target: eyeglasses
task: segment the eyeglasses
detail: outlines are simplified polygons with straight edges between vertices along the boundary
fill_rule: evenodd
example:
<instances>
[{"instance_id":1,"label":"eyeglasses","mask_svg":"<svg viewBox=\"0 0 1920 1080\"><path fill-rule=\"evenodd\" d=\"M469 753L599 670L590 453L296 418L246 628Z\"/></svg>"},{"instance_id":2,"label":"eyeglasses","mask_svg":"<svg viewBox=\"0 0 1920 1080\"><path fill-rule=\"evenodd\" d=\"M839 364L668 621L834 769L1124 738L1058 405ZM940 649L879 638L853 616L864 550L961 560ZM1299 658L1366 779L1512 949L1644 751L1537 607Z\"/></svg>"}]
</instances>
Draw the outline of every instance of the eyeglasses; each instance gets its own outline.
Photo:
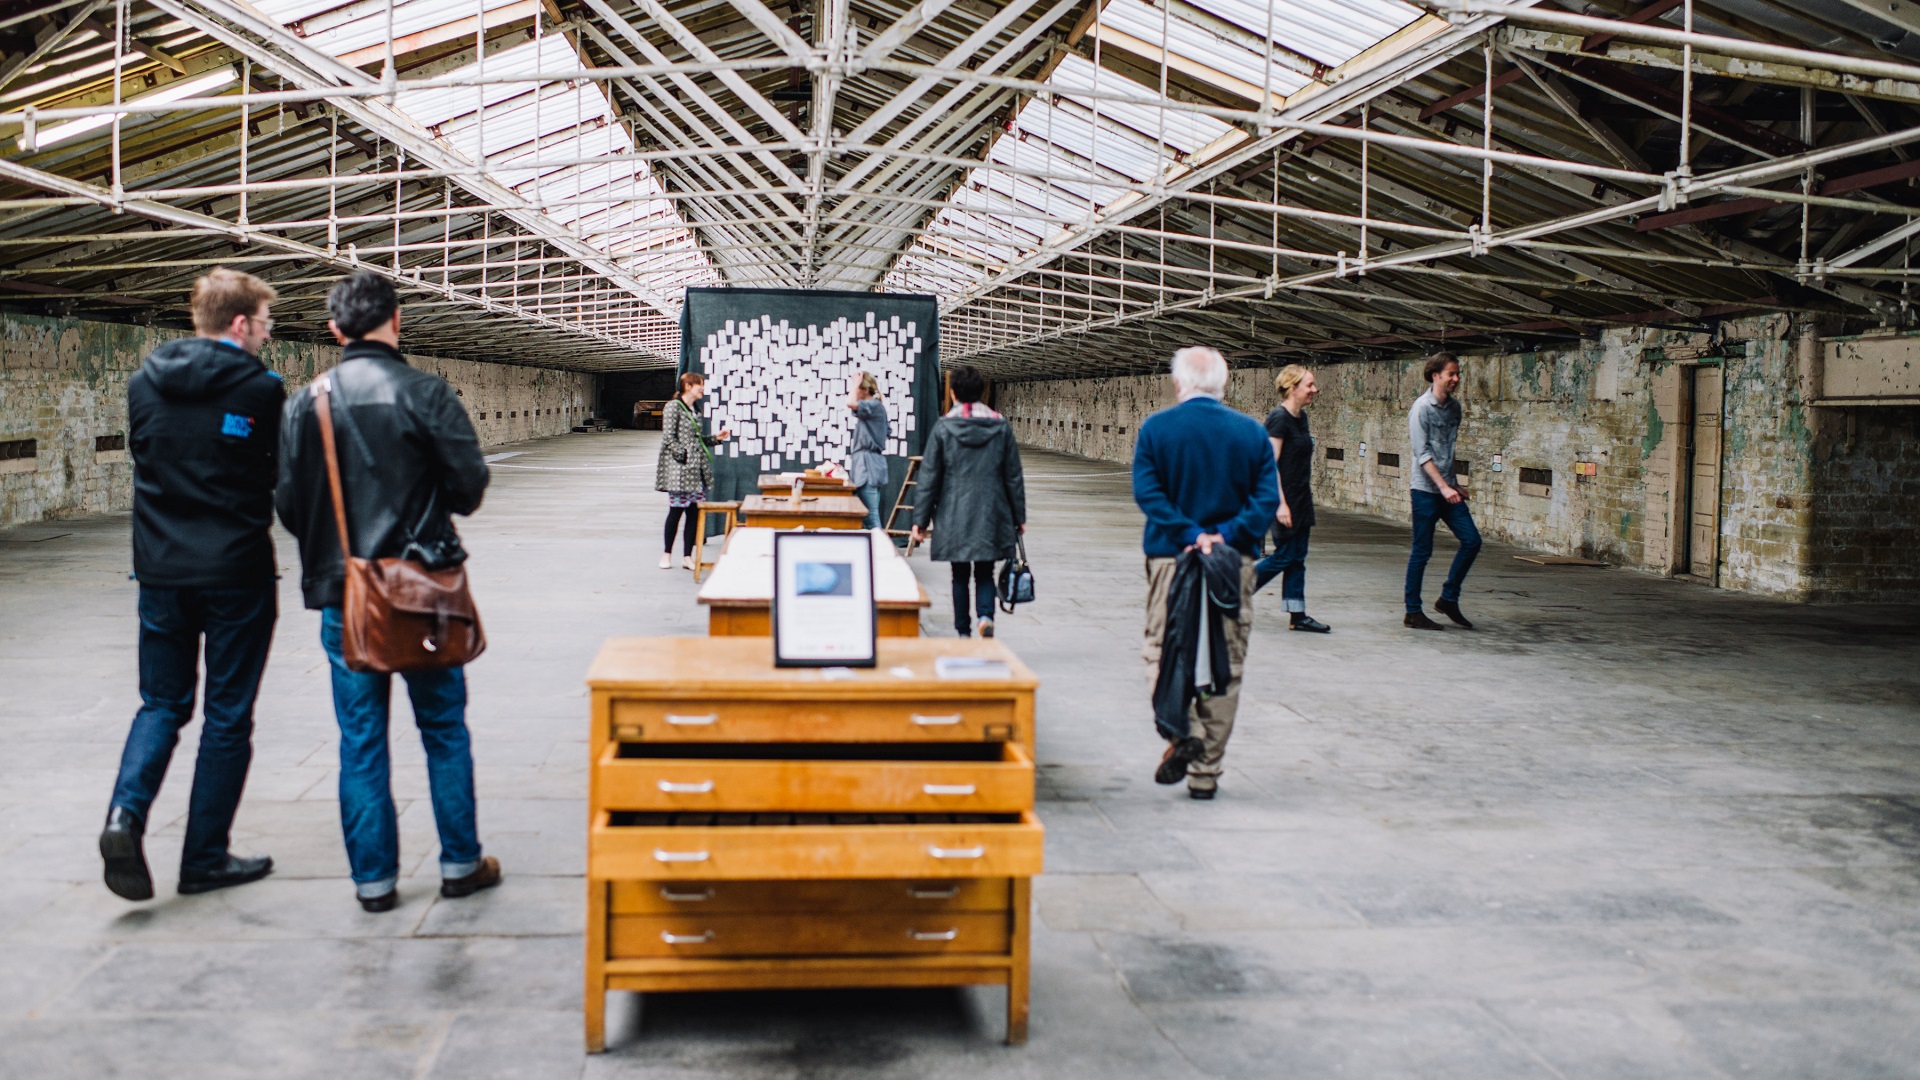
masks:
<instances>
[{"instance_id":1,"label":"eyeglasses","mask_svg":"<svg viewBox=\"0 0 1920 1080\"><path fill-rule=\"evenodd\" d=\"M269 316L264 318L248 316L249 321L258 326L262 327L267 335L271 336L275 324L273 318Z\"/></svg>"}]
</instances>

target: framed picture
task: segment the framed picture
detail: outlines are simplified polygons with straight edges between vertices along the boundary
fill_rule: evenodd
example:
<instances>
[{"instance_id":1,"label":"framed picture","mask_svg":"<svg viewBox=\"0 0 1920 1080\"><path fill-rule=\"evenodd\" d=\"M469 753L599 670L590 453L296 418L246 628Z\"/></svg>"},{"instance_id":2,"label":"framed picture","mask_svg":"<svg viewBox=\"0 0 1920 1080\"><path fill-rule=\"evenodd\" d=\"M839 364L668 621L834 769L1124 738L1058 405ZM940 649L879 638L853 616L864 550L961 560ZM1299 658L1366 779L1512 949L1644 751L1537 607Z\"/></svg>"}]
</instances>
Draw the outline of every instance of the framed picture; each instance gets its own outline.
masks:
<instances>
[{"instance_id":1,"label":"framed picture","mask_svg":"<svg viewBox=\"0 0 1920 1080\"><path fill-rule=\"evenodd\" d=\"M784 531L774 534L775 585L772 606L773 637L776 667L874 667L877 662L872 535L861 530Z\"/></svg>"}]
</instances>

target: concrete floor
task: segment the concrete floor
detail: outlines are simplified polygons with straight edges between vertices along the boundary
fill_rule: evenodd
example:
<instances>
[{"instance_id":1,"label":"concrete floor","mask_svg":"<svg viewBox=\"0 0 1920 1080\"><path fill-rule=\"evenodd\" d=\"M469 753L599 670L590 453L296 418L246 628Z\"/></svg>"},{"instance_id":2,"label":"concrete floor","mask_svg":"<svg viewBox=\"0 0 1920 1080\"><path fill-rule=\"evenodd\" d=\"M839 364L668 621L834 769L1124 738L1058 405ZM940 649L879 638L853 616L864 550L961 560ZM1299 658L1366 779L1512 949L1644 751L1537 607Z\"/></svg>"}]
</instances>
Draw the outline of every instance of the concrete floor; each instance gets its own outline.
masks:
<instances>
[{"instance_id":1,"label":"concrete floor","mask_svg":"<svg viewBox=\"0 0 1920 1080\"><path fill-rule=\"evenodd\" d=\"M192 738L154 814L159 901L130 906L102 887L93 843L136 694L126 516L59 522L0 533L0 1077L914 1077L1916 1077L1920 1063L1920 609L1797 608L1615 570L1536 567L1489 546L1465 599L1481 630L1422 635L1398 627L1404 533L1368 518L1324 513L1310 565L1310 609L1337 629L1329 638L1287 633L1277 611L1262 611L1221 799L1202 805L1149 780L1157 754L1137 655L1141 589L1137 520L1124 475L1111 465L1030 453L1031 545L1042 601L1002 623L1002 637L1043 676L1039 740L1048 873L1038 881L1032 1043L1001 1047L999 991L619 996L608 1055L580 1054L585 665L605 635L704 633L688 574L654 569L664 499L651 490L654 435L613 432L511 446L483 511L464 529L493 648L471 671L483 838L509 876L494 893L440 902L421 756L399 706L398 775L407 876L396 913L361 914L346 880L334 799L334 732L315 616L299 609L292 543L282 536L283 613L258 718L256 759L235 846L277 858L269 881L199 898L172 894ZM937 602L928 626L946 634L945 569L915 559Z\"/></svg>"}]
</instances>

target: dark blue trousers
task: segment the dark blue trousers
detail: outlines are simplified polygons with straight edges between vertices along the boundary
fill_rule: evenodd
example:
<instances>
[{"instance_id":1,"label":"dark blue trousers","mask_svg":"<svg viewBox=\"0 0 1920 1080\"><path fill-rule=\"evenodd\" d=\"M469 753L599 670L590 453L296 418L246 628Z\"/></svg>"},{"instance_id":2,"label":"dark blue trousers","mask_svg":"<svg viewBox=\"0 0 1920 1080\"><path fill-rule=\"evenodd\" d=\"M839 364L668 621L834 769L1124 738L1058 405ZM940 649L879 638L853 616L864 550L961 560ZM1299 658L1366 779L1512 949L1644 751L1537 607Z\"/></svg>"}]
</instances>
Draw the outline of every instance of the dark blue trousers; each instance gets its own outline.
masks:
<instances>
[{"instance_id":1,"label":"dark blue trousers","mask_svg":"<svg viewBox=\"0 0 1920 1080\"><path fill-rule=\"evenodd\" d=\"M1482 546L1482 540L1465 501L1450 504L1439 494L1413 489L1411 495L1413 537L1405 587L1405 606L1409 613L1423 611L1422 597L1424 573L1432 553L1434 533L1438 522L1444 521L1460 544L1441 592L1440 599L1455 602L1459 600L1464 579L1471 568Z\"/></svg>"},{"instance_id":2,"label":"dark blue trousers","mask_svg":"<svg viewBox=\"0 0 1920 1080\"><path fill-rule=\"evenodd\" d=\"M974 617L969 612L971 583L971 600L974 611L979 619L990 619L994 616L996 593L994 575L994 560L972 562L958 561L950 563L955 625L958 636L971 637Z\"/></svg>"},{"instance_id":3,"label":"dark blue trousers","mask_svg":"<svg viewBox=\"0 0 1920 1080\"><path fill-rule=\"evenodd\" d=\"M401 873L396 809L391 790L389 739L391 675L353 670L346 666L342 653L343 629L341 607L322 608L321 641L329 661L336 719L341 732L338 792L343 831L353 881L359 896L376 897L393 890ZM467 695L463 667L403 674L425 755L431 802L441 847L440 861L443 878L460 878L477 871L483 855L477 833L475 788L469 731L465 721Z\"/></svg>"},{"instance_id":4,"label":"dark blue trousers","mask_svg":"<svg viewBox=\"0 0 1920 1080\"><path fill-rule=\"evenodd\" d=\"M1276 577L1281 577L1283 608L1290 613L1304 613L1304 563L1308 553L1311 525L1290 530L1287 535L1276 537L1274 550L1256 564L1256 592Z\"/></svg>"},{"instance_id":5,"label":"dark blue trousers","mask_svg":"<svg viewBox=\"0 0 1920 1080\"><path fill-rule=\"evenodd\" d=\"M141 585L139 592L140 633L138 651L140 690L143 703L132 721L111 803L132 811L145 823L183 729L192 720L204 639L205 701L182 856L182 874L212 871L224 866L228 853L231 826L250 765L253 712L277 617L277 594L274 585L238 588L172 588Z\"/></svg>"}]
</instances>

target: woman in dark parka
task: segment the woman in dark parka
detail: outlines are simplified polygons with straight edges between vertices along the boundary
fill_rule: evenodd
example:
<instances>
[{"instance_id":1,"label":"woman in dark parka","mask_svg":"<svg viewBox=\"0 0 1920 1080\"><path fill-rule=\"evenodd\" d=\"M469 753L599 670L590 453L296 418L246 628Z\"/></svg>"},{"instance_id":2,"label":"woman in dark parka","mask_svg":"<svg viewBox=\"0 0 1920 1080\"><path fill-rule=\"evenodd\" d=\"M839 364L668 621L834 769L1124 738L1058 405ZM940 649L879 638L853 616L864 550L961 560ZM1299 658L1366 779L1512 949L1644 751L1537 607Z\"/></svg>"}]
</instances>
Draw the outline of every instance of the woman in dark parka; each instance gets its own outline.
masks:
<instances>
[{"instance_id":1,"label":"woman in dark parka","mask_svg":"<svg viewBox=\"0 0 1920 1080\"><path fill-rule=\"evenodd\" d=\"M994 636L994 562L1014 557L1026 516L1023 475L1019 452L1009 424L997 412L980 403L986 380L973 366L962 366L949 373L949 385L956 403L936 424L929 435L918 475L913 516L913 533L916 540L931 531L930 558L951 563L956 631L963 637L972 636L972 614L977 612L981 637Z\"/></svg>"}]
</instances>

